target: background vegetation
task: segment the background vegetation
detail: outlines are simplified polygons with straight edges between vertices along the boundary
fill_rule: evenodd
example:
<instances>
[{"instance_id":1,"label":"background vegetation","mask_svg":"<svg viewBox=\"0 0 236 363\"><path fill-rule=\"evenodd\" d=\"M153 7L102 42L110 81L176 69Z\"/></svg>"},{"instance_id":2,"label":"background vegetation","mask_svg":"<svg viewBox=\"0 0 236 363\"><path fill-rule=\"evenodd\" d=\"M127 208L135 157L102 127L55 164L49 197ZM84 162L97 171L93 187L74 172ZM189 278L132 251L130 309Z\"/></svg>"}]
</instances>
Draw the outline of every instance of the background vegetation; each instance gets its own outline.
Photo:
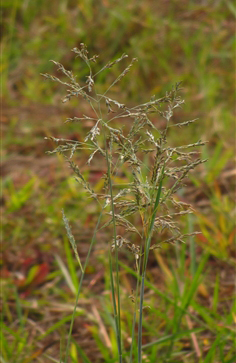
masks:
<instances>
[{"instance_id":1,"label":"background vegetation","mask_svg":"<svg viewBox=\"0 0 236 363\"><path fill-rule=\"evenodd\" d=\"M93 206L75 182L70 171L60 156L46 156L45 151L53 148L53 142L43 140L50 135L82 141L91 124L64 124L65 118L82 115L87 106L80 102L61 103L62 89L56 84L45 82L40 73L57 74L50 59L63 63L67 69L72 69L79 79L86 76L84 65L75 59L70 49L86 43L91 54L99 54L98 63L103 64L125 53L140 60L114 91L116 98L131 105L148 100L154 94L162 96L178 81L183 80L183 97L186 103L176 116L176 122L199 118L199 122L181 130L174 128L169 138L174 145L195 142L199 139L210 141L204 148L202 157L209 159L191 178L180 196L183 201L191 203L197 214L184 225L185 232L199 229L203 234L189 240L186 245L168 246L150 256L146 301L151 307L145 314L143 343L146 347L144 361L154 363L158 357L170 362L233 362L235 358L233 325L236 319L234 298L235 246L235 208L233 197L235 171L234 154L234 86L233 57L234 29L236 9L232 1L144 1L116 2L104 0L96 1L2 0L2 128L3 154L2 158L3 194L1 202L4 242L2 246L1 276L2 324L2 362L44 362L59 361L60 347L63 354L78 281L78 267L68 243L61 217L62 206L70 220L82 260L86 255L97 216L97 208ZM71 349L71 362L113 362L110 352L116 350L114 333L110 327L111 315L107 253L108 235L101 233L89 264L75 324ZM129 345L132 305L129 298L132 288L132 262L127 262L128 255L123 255L122 291L125 308L122 315L123 329L128 332L124 343ZM99 167L84 171L96 190L101 188L100 180L103 173ZM111 75L102 73L99 80L102 89L111 83ZM83 154L78 156L78 163L83 165ZM117 76L121 69L118 65L114 71ZM182 307L183 314L179 314L178 306Z\"/></svg>"}]
</instances>

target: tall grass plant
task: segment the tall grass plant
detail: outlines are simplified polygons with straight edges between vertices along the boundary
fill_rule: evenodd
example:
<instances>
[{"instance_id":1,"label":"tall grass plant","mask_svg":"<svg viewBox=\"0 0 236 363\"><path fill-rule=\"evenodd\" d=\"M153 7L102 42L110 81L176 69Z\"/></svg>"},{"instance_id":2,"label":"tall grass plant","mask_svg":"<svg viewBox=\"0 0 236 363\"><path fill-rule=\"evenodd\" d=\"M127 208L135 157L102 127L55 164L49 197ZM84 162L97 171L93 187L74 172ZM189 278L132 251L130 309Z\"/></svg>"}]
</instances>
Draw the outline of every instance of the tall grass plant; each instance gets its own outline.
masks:
<instances>
[{"instance_id":1,"label":"tall grass plant","mask_svg":"<svg viewBox=\"0 0 236 363\"><path fill-rule=\"evenodd\" d=\"M139 363L143 361L142 333L143 329L143 315L145 308L145 283L150 251L161 248L163 244L185 243L186 238L191 236L191 242L196 232L182 233L178 218L193 213L191 206L179 200L176 194L183 186L189 172L205 161L200 158L198 148L206 143L200 140L175 147L168 144L168 135L171 127L181 132L182 127L186 127L197 121L196 119L187 121L173 122L173 114L184 102L180 95L181 90L179 82L161 98L154 96L148 101L133 107L113 99L113 89L130 71L136 61L135 57L103 93L99 93L99 85L96 81L101 73L115 67L118 62L126 62L128 57L125 53L119 58L106 64L98 71L96 65L97 55L90 57L86 46L82 43L79 48L72 49L73 53L86 64L88 71L85 79L78 81L73 73L57 62L53 61L64 78L43 74L44 78L62 84L67 90L62 102L66 102L73 98L81 98L87 102L91 111L81 117L68 118L65 122L86 123L92 125L83 141L72 140L50 137L58 146L48 153L61 153L75 175L75 179L86 190L88 197L97 202L100 208L100 212L86 260L82 266L76 243L67 218L63 210L63 219L69 240L73 249L81 271L74 312L72 317L64 362L68 362L74 319L88 262L96 240L97 232L102 229L110 229L108 252L111 292L119 363L126 362L126 353L124 349L121 319L122 302L120 288L120 250L127 249L133 256L135 273L137 278L136 290L130 297L134 304L134 310L129 358L130 363L135 355ZM88 155L87 165L97 165L106 171L103 176L103 187L100 193L96 192L83 173L83 167L76 162L76 154L83 152ZM188 303L189 291L183 304L183 311L175 315L179 325ZM136 337L135 327L138 316L138 332ZM137 352L133 353L134 346L137 347ZM159 120L165 120L160 125Z\"/></svg>"}]
</instances>

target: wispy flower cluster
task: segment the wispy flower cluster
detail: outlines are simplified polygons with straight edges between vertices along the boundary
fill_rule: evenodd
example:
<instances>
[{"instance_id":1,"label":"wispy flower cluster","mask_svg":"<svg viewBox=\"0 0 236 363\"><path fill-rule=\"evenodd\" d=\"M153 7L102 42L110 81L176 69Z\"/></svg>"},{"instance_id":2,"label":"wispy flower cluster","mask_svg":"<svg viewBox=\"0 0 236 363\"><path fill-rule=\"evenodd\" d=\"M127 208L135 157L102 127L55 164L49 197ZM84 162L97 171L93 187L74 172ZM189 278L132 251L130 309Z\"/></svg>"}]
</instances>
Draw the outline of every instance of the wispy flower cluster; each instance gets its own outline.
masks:
<instances>
[{"instance_id":1,"label":"wispy flower cluster","mask_svg":"<svg viewBox=\"0 0 236 363\"><path fill-rule=\"evenodd\" d=\"M58 70L67 77L68 81L63 81L59 78L46 74L42 75L48 79L61 83L68 88L63 101L68 101L72 97L81 97L88 101L91 107L91 115L85 115L81 117L68 118L65 122L74 122L93 121L94 125L87 134L83 142L78 141L52 138L58 145L51 153L59 152L65 156L76 176L91 197L96 199L100 203L104 199L105 207L109 208L113 204L115 213L109 212L110 220L104 224L104 227L112 223L114 218L116 226L123 226L127 232L136 232L142 240L145 236L155 201L155 195L161 180L170 180L162 186L160 202L160 209L167 212L155 218L154 230L160 233L159 243L184 239L184 235L180 233L175 217L192 212L191 207L175 199L175 194L183 185L184 179L188 176L188 172L204 161L198 158L198 151L189 151L205 144L200 140L193 144L188 144L175 147L168 145L167 138L168 129L172 127L184 127L198 120L185 121L176 124L171 122L174 111L181 106L184 102L180 95L180 83L176 84L171 91L166 93L164 97L159 98L153 97L147 102L134 107L123 104L107 96L108 91L129 71L135 60L135 58L114 81L103 94L99 94L95 88L96 78L100 72L111 68L129 56L124 54L116 60L108 63L99 71L93 74L92 63L96 62L97 56L89 58L86 46L82 43L80 49L75 48L71 50L86 63L89 71L89 75L85 84L81 85L71 71L66 70L62 64L52 61L58 66ZM96 194L83 176L78 166L72 160L75 151L85 149L91 151L87 163L103 163L102 159L109 164L109 176L104 174L104 193ZM125 168L125 164L130 172L129 181L120 185L116 185L116 175ZM153 113L166 120L164 129L159 129L157 124L153 120ZM137 213L141 216L142 228L133 225L131 216ZM162 240L161 233L167 229L171 235L169 239ZM112 198L108 180L111 179L113 192ZM129 125L129 129L123 125L118 126L122 120ZM170 212L172 205L177 212ZM169 182L173 180L172 187ZM118 248L122 246L117 242Z\"/></svg>"},{"instance_id":2,"label":"wispy flower cluster","mask_svg":"<svg viewBox=\"0 0 236 363\"><path fill-rule=\"evenodd\" d=\"M111 253L115 252L115 268L116 274L115 283L111 272L111 283L119 356L119 362L122 362L122 352L120 320L119 280L118 251L122 248L129 250L134 256L136 269L142 278L140 290L140 307L138 343L139 350L138 355L141 363L142 319L144 284L149 251L159 247L164 243L184 242L185 238L192 234L182 234L177 218L192 212L191 206L178 200L175 195L184 184L189 172L205 161L200 159L198 149L204 142L199 140L192 144L177 146L168 145L168 130L173 127L182 128L198 120L193 120L176 123L171 121L175 110L182 106L184 102L180 95L180 82L161 98L152 97L149 101L134 107L119 102L108 95L111 88L119 82L130 70L136 59L132 60L124 70L101 95L98 91L97 77L100 73L111 68L128 57L125 53L120 58L108 63L98 71L93 71L98 56L89 57L86 46L82 43L79 49L75 48L71 50L85 62L88 68L88 76L84 82L79 83L71 71L66 70L62 64L54 61L62 75L66 76L66 81L48 74L42 75L47 79L58 82L65 86L68 90L62 102L67 102L73 97L80 97L89 103L92 112L81 117L68 118L65 122L86 122L93 123L83 142L71 140L50 138L57 143L57 147L49 153L59 153L63 154L75 174L75 178L85 189L89 196L97 201L106 217L101 228L112 226L113 230L113 237L110 244L110 268L112 269ZM106 171L103 177L104 181L103 190L99 193L95 192L73 159L75 152L85 150L88 155L87 165L94 164L104 166ZM75 244L67 219L63 214L66 229L74 250ZM159 128L157 119L165 119L165 127ZM153 243L152 238L154 231L157 237Z\"/></svg>"}]
</instances>

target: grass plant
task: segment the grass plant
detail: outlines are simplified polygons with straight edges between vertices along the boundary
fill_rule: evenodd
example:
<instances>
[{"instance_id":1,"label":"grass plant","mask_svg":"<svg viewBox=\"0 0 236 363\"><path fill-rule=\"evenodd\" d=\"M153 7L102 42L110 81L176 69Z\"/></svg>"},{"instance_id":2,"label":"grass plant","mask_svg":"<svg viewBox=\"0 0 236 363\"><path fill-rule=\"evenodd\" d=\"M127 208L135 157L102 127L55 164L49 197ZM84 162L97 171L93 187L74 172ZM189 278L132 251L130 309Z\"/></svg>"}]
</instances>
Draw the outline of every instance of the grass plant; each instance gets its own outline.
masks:
<instances>
[{"instance_id":1,"label":"grass plant","mask_svg":"<svg viewBox=\"0 0 236 363\"><path fill-rule=\"evenodd\" d=\"M78 186L61 155L45 156L45 151L51 149L53 141L44 142L43 137L53 135L60 139L63 135L72 140L83 140L93 121L62 123L61 118L80 117L89 110L83 99L79 105L76 97L64 106L59 103L61 89L55 82L43 82L39 74L47 72L58 76L50 59L57 60L83 80L87 74L87 63L75 62L73 53L68 54L68 49L79 45L81 41L87 44L92 54L102 52L102 59L92 65L98 70L103 61L114 60L121 50L140 59L130 77L125 77L114 86L111 97L134 104L171 89L172 82L182 79L184 83L183 97L188 99L184 108L173 115L171 125L188 115L190 120L199 117L202 121L180 129L172 127L168 133L168 144L179 146L187 141L194 144L197 135L210 142L202 148L202 157L209 160L190 176L185 187L177 192L181 199L193 205L197 215L178 216L184 235L198 229L202 234L188 237L185 244L177 241L174 246L166 244L150 253L144 288L145 295L144 304L152 307L143 309L143 359L153 363L165 361L167 352L172 347L170 363L203 363L205 359L212 363L235 363L235 256L234 153L235 87L233 74L235 7L232 1L191 2L181 1L173 2L148 0L142 3L132 0L125 5L121 2L77 2L69 0L33 1L2 0L2 113L1 118L3 149L2 160L3 191L1 201L3 236L1 266L1 362L22 363L50 363L64 360L68 331L81 274L78 263L70 246L61 218L62 207L70 222L83 266L100 207L85 196L87 192ZM69 353L69 360L78 362L117 363L117 348L110 292L108 252L109 231L98 227L97 238L99 242L90 255L77 309ZM122 338L124 361L129 361L131 341L133 362L138 362L137 331L138 308L139 299L135 287L140 287L141 279L136 267L141 268L141 259L132 261L133 255L126 243L119 251ZM98 169L96 161L89 166L82 162L89 154L89 149L75 154L74 162L81 166L85 180L91 182L95 193L101 193L104 182L102 176L105 165ZM122 70L123 61L114 67L99 73L96 82L102 95ZM131 169L122 165L112 184L132 182ZM97 307L109 339L104 341L99 321L91 309L94 303ZM130 219L131 224L142 226L137 212ZM191 292L185 311L179 310L190 288ZM163 122L158 115L152 120L163 131ZM149 165L151 153L143 155L143 162ZM181 326L177 327L179 312L183 313ZM158 235L153 233L152 245L159 241ZM193 279L201 265L201 271L197 279ZM118 236L123 233L118 225ZM169 182L165 176L164 187Z\"/></svg>"},{"instance_id":2,"label":"grass plant","mask_svg":"<svg viewBox=\"0 0 236 363\"><path fill-rule=\"evenodd\" d=\"M143 362L143 312L148 307L144 305L146 274L150 251L158 249L166 244L184 243L186 239L198 233L191 230L187 233L183 233L177 219L194 211L189 204L182 202L176 197L176 193L181 189L190 171L206 161L199 158L198 148L206 143L200 140L175 147L168 144L169 128L176 127L180 130L197 121L197 119L172 123L172 115L184 102L180 95L180 82L161 98L154 96L147 102L131 107L112 98L112 88L125 77L135 62L135 57L114 80L103 93L99 93L99 86L96 82L101 73L115 67L118 62L125 61L128 56L124 53L120 58L109 62L99 70L96 69L97 55L90 57L86 46L82 42L80 48L71 49L88 67L88 76L79 82L71 71L66 70L62 64L53 61L64 78L43 74L46 79L60 83L68 89L63 99L64 103L75 97L81 97L89 104L91 112L80 117L67 118L66 122L89 122L92 126L83 141L71 140L62 138L48 137L58 145L51 153L61 153L75 175L76 181L82 185L91 199L96 201L100 207L100 213L84 266L82 266L75 241L68 221L63 210L63 219L69 240L74 251L81 270L81 275L77 292L74 313L71 323L64 362L68 362L74 318L90 254L95 243L98 230L110 227L112 236L108 248L111 293L119 363L126 361L133 362L134 355L138 363ZM119 252L124 249L133 255L137 281L136 290L131 297L134 304L134 317L132 325L130 353L128 361L124 347L121 317L120 268ZM89 154L87 162L88 165L96 164L107 171L103 175L103 187L101 193L97 193L81 171L83 167L74 162L75 153L84 152ZM178 335L180 324L198 284L193 282L192 288L185 291L182 297L181 310L177 310L174 316L175 324L174 336ZM205 258L194 275L194 281L198 281L199 275L205 265ZM169 360L173 348L174 340L172 336L166 360ZM160 128L154 117L165 120L165 126ZM138 316L138 329L137 338L135 335L136 316ZM127 178L124 173L125 167L129 172ZM132 353L135 345L137 352ZM193 248L193 239L191 239L191 248Z\"/></svg>"}]
</instances>

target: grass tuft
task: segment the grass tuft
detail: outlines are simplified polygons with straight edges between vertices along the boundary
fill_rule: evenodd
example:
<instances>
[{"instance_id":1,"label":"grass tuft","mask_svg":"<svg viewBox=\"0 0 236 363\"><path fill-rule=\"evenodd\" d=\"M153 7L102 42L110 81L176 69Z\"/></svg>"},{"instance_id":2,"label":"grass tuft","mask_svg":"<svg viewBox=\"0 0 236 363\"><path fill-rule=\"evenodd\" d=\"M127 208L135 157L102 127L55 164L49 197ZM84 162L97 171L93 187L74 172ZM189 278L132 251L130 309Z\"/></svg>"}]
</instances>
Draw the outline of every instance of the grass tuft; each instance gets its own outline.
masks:
<instances>
[{"instance_id":1,"label":"grass tuft","mask_svg":"<svg viewBox=\"0 0 236 363\"><path fill-rule=\"evenodd\" d=\"M79 48L71 49L87 66L88 74L85 81L78 82L76 76L57 61L52 61L66 80L47 74L41 74L45 79L62 84L67 90L62 102L67 102L74 98L82 98L90 105L91 112L80 118L67 119L66 122L80 122L89 121L93 124L83 141L69 140L62 138L49 137L58 145L51 153L60 153L73 171L76 179L86 191L89 197L97 202L101 209L101 213L84 267L83 268L78 253L76 243L67 219L63 211L63 219L69 240L73 249L82 272L75 307L77 306L88 259L95 240L96 232L102 220L100 229L109 228L112 236L108 250L110 281L119 363L123 362L126 355L123 344L124 334L122 330L121 319L120 267L119 260L120 251L124 248L133 256L136 268L136 273L141 277L141 285L137 277L136 291L132 298L135 302L134 320L132 330L132 341L130 351L130 363L133 358L133 348L136 314L139 310L139 317L137 339L137 355L139 363L143 362L143 316L145 293L145 280L150 251L160 247L165 244L183 243L187 237L193 237L197 232L182 233L177 218L193 213L191 206L178 200L175 195L183 186L190 171L206 161L199 158L199 151L195 150L206 143L201 140L187 144L174 147L168 144L169 128L175 126L182 128L191 124L197 120L186 121L172 124L172 118L175 111L183 105L184 101L180 96L181 88L181 82L177 84L161 98L154 96L147 102L131 107L112 98L109 94L114 86L129 73L136 59L132 59L122 72L115 78L103 93L99 93L99 85L97 79L100 73L115 67L117 63L124 61L128 56L124 54L114 61L109 62L98 71L94 67L97 61L98 55L90 57L86 46L82 42ZM87 161L88 166L97 165L106 171L103 177L104 181L101 193L95 192L92 186L86 179L80 166L74 161L76 153L83 151L89 154ZM186 311L190 300L197 286L197 280L205 262L199 266L194 278L195 282L182 301L182 311ZM131 172L126 183L116 183L117 176L123 174L123 168L127 168ZM65 363L68 359L74 317L73 315L67 345ZM164 120L164 128L159 128L154 116ZM180 323L184 314L179 312L175 318ZM168 356L170 357L174 340L172 339ZM158 243L152 244L154 232ZM139 221L138 225L134 223L136 217ZM193 249L193 239L191 245Z\"/></svg>"}]
</instances>

